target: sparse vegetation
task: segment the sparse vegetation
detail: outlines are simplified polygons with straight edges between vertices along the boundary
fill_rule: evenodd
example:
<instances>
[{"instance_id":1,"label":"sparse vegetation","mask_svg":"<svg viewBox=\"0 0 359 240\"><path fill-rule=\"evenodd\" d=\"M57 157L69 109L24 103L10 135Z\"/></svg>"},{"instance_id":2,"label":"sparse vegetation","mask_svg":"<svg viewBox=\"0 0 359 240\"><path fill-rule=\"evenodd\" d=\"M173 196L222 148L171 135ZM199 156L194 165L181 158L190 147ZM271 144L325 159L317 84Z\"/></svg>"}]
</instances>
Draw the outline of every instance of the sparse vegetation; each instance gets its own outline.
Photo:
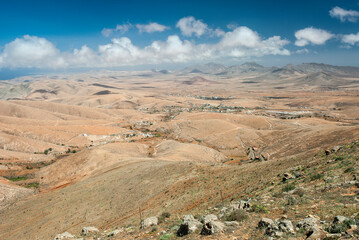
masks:
<instances>
[{"instance_id":1,"label":"sparse vegetation","mask_svg":"<svg viewBox=\"0 0 359 240\"><path fill-rule=\"evenodd\" d=\"M34 183L30 183L25 186L27 188L38 188L39 187L39 183L37 182L32 182Z\"/></svg>"},{"instance_id":2,"label":"sparse vegetation","mask_svg":"<svg viewBox=\"0 0 359 240\"><path fill-rule=\"evenodd\" d=\"M27 176L18 176L16 177L8 177L9 180L12 181L16 182L19 181L27 180L28 179Z\"/></svg>"},{"instance_id":3,"label":"sparse vegetation","mask_svg":"<svg viewBox=\"0 0 359 240\"><path fill-rule=\"evenodd\" d=\"M269 211L266 206L259 204L253 204L252 207L252 211L258 213L268 213Z\"/></svg>"},{"instance_id":4,"label":"sparse vegetation","mask_svg":"<svg viewBox=\"0 0 359 240\"><path fill-rule=\"evenodd\" d=\"M249 218L248 214L245 210L239 209L238 209L234 211L225 217L225 220L228 221L236 221L241 222L247 220Z\"/></svg>"},{"instance_id":5,"label":"sparse vegetation","mask_svg":"<svg viewBox=\"0 0 359 240\"><path fill-rule=\"evenodd\" d=\"M286 185L282 187L282 192L287 192L291 191L295 189L295 184L293 183L289 184L284 184Z\"/></svg>"}]
</instances>

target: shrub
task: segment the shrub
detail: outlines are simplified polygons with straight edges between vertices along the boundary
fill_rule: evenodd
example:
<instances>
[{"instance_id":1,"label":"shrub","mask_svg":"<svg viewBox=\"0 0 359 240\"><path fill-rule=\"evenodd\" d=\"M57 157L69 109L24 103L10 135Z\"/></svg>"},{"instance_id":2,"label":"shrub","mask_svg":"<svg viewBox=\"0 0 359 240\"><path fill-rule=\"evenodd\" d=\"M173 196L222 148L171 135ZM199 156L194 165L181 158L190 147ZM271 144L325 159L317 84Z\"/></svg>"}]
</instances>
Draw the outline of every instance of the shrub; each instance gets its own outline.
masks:
<instances>
[{"instance_id":1,"label":"shrub","mask_svg":"<svg viewBox=\"0 0 359 240\"><path fill-rule=\"evenodd\" d=\"M158 223L160 224L164 222L166 218L168 218L172 215L168 212L163 212L158 218Z\"/></svg>"},{"instance_id":2,"label":"shrub","mask_svg":"<svg viewBox=\"0 0 359 240\"><path fill-rule=\"evenodd\" d=\"M268 213L269 211L264 205L254 204L252 207L252 211L258 213Z\"/></svg>"},{"instance_id":3,"label":"shrub","mask_svg":"<svg viewBox=\"0 0 359 240\"><path fill-rule=\"evenodd\" d=\"M282 192L288 192L295 189L295 184L293 183L291 184L286 184L286 185L282 187Z\"/></svg>"},{"instance_id":4,"label":"shrub","mask_svg":"<svg viewBox=\"0 0 359 240\"><path fill-rule=\"evenodd\" d=\"M297 203L297 201L295 197L293 196L289 196L287 200L287 201L286 205L291 206L292 205L296 205Z\"/></svg>"},{"instance_id":5,"label":"shrub","mask_svg":"<svg viewBox=\"0 0 359 240\"><path fill-rule=\"evenodd\" d=\"M350 167L348 168L343 172L346 173L347 173L355 171L355 168L354 167Z\"/></svg>"},{"instance_id":6,"label":"shrub","mask_svg":"<svg viewBox=\"0 0 359 240\"><path fill-rule=\"evenodd\" d=\"M39 187L39 183L37 182L32 183L28 184L24 187L29 188L38 188Z\"/></svg>"},{"instance_id":7,"label":"shrub","mask_svg":"<svg viewBox=\"0 0 359 240\"><path fill-rule=\"evenodd\" d=\"M27 177L25 176L19 176L17 177L13 177L7 178L11 181L18 181L27 180Z\"/></svg>"},{"instance_id":8,"label":"shrub","mask_svg":"<svg viewBox=\"0 0 359 240\"><path fill-rule=\"evenodd\" d=\"M341 161L345 159L345 157L343 156L334 156L334 160L337 161Z\"/></svg>"},{"instance_id":9,"label":"shrub","mask_svg":"<svg viewBox=\"0 0 359 240\"><path fill-rule=\"evenodd\" d=\"M315 174L311 176L311 181L318 180L318 179L322 179L324 176L324 174Z\"/></svg>"},{"instance_id":10,"label":"shrub","mask_svg":"<svg viewBox=\"0 0 359 240\"><path fill-rule=\"evenodd\" d=\"M240 222L248 219L248 215L246 211L242 209L238 209L232 212L228 215L225 218L226 221L236 221Z\"/></svg>"},{"instance_id":11,"label":"shrub","mask_svg":"<svg viewBox=\"0 0 359 240\"><path fill-rule=\"evenodd\" d=\"M305 193L305 192L303 188L301 188L297 189L294 193L295 194L299 196L299 197L303 197Z\"/></svg>"},{"instance_id":12,"label":"shrub","mask_svg":"<svg viewBox=\"0 0 359 240\"><path fill-rule=\"evenodd\" d=\"M151 230L151 232L157 232L158 230L159 229L155 226L153 226Z\"/></svg>"},{"instance_id":13,"label":"shrub","mask_svg":"<svg viewBox=\"0 0 359 240\"><path fill-rule=\"evenodd\" d=\"M344 223L338 224L334 224L325 229L327 230L326 231L330 233L340 233L344 232L351 227L349 226L352 225L356 225L356 224L355 220L351 219L348 219L343 222Z\"/></svg>"},{"instance_id":14,"label":"shrub","mask_svg":"<svg viewBox=\"0 0 359 240\"><path fill-rule=\"evenodd\" d=\"M160 237L160 240L166 240L173 239L174 238L174 234L172 233L168 233L170 234L165 234Z\"/></svg>"}]
</instances>

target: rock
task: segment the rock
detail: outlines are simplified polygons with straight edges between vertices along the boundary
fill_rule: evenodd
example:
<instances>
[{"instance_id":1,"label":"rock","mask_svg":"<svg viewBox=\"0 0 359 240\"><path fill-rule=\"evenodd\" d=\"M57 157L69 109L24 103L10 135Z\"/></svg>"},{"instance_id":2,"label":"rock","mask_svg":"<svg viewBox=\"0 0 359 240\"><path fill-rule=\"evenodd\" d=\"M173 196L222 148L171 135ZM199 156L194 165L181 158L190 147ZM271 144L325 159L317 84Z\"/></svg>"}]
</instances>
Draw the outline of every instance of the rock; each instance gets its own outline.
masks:
<instances>
[{"instance_id":1,"label":"rock","mask_svg":"<svg viewBox=\"0 0 359 240\"><path fill-rule=\"evenodd\" d=\"M63 232L65 233L57 234L54 239L55 240L70 239L75 237L71 234L67 232Z\"/></svg>"},{"instance_id":2,"label":"rock","mask_svg":"<svg viewBox=\"0 0 359 240\"><path fill-rule=\"evenodd\" d=\"M337 217L336 215L333 221L333 224L341 224L345 222L343 221L349 220L349 218L342 216L338 215Z\"/></svg>"},{"instance_id":3,"label":"rock","mask_svg":"<svg viewBox=\"0 0 359 240\"><path fill-rule=\"evenodd\" d=\"M120 233L123 232L123 229L119 230L120 229L118 229L111 231L108 235L107 233L107 237L111 237L115 236Z\"/></svg>"},{"instance_id":4,"label":"rock","mask_svg":"<svg viewBox=\"0 0 359 240\"><path fill-rule=\"evenodd\" d=\"M297 178L298 178L302 176L302 174L298 171L294 171L292 172L296 179Z\"/></svg>"},{"instance_id":5,"label":"rock","mask_svg":"<svg viewBox=\"0 0 359 240\"><path fill-rule=\"evenodd\" d=\"M280 220L280 222L278 224L279 229L283 232L294 234L294 228L292 222L289 220Z\"/></svg>"},{"instance_id":6,"label":"rock","mask_svg":"<svg viewBox=\"0 0 359 240\"><path fill-rule=\"evenodd\" d=\"M331 152L335 152L339 151L342 147L340 146L334 146L331 150Z\"/></svg>"},{"instance_id":7,"label":"rock","mask_svg":"<svg viewBox=\"0 0 359 240\"><path fill-rule=\"evenodd\" d=\"M231 206L229 207L224 207L221 209L219 215L218 213L218 218L221 219L230 214L236 210L235 207ZM238 210L238 206L237 204L237 208Z\"/></svg>"},{"instance_id":8,"label":"rock","mask_svg":"<svg viewBox=\"0 0 359 240\"><path fill-rule=\"evenodd\" d=\"M177 236L184 236L191 233L195 232L198 229L202 227L202 224L197 220L192 216L194 215L185 215L183 219L183 221L179 228L177 232Z\"/></svg>"},{"instance_id":9,"label":"rock","mask_svg":"<svg viewBox=\"0 0 359 240\"><path fill-rule=\"evenodd\" d=\"M309 215L308 217L298 222L297 225L298 228L307 230L307 231L311 229L312 227L316 226L319 221L319 219L314 217L314 216Z\"/></svg>"},{"instance_id":10,"label":"rock","mask_svg":"<svg viewBox=\"0 0 359 240\"><path fill-rule=\"evenodd\" d=\"M201 218L201 223L205 224L212 221L218 221L218 217L216 215L212 214L208 215L206 215Z\"/></svg>"},{"instance_id":11,"label":"rock","mask_svg":"<svg viewBox=\"0 0 359 240\"><path fill-rule=\"evenodd\" d=\"M274 225L274 221L270 219L266 218L262 218L259 222L258 224L258 228L261 229L267 228L271 225Z\"/></svg>"},{"instance_id":12,"label":"rock","mask_svg":"<svg viewBox=\"0 0 359 240\"><path fill-rule=\"evenodd\" d=\"M251 199L250 199L246 201L242 200L240 202L238 208L241 209L248 211L251 210L251 205L250 203Z\"/></svg>"},{"instance_id":13,"label":"rock","mask_svg":"<svg viewBox=\"0 0 359 240\"><path fill-rule=\"evenodd\" d=\"M296 177L290 173L287 172L283 174L282 182L285 182L289 180L289 179L293 179Z\"/></svg>"},{"instance_id":14,"label":"rock","mask_svg":"<svg viewBox=\"0 0 359 240\"><path fill-rule=\"evenodd\" d=\"M84 227L82 230L81 234L85 236L88 236L89 235L98 233L100 231L95 227Z\"/></svg>"},{"instance_id":15,"label":"rock","mask_svg":"<svg viewBox=\"0 0 359 240\"><path fill-rule=\"evenodd\" d=\"M149 227L152 226L158 225L158 218L156 217L150 217L146 219L141 222L141 229L144 229Z\"/></svg>"},{"instance_id":16,"label":"rock","mask_svg":"<svg viewBox=\"0 0 359 240\"><path fill-rule=\"evenodd\" d=\"M311 230L306 233L307 239L310 240L314 240L323 239L326 235L327 234L318 227L319 226L315 226L315 227L311 229Z\"/></svg>"},{"instance_id":17,"label":"rock","mask_svg":"<svg viewBox=\"0 0 359 240\"><path fill-rule=\"evenodd\" d=\"M223 231L225 227L224 223L221 222L217 220L213 221L210 221L204 224L202 229L201 231L201 235L210 235L221 232Z\"/></svg>"},{"instance_id":18,"label":"rock","mask_svg":"<svg viewBox=\"0 0 359 240\"><path fill-rule=\"evenodd\" d=\"M239 225L240 224L236 221L225 221L224 224L226 227L238 227Z\"/></svg>"},{"instance_id":19,"label":"rock","mask_svg":"<svg viewBox=\"0 0 359 240\"><path fill-rule=\"evenodd\" d=\"M308 217L297 223L297 227L301 229L304 229L306 232L307 239L322 239L325 234L321 229L319 225L318 226L319 218L309 215Z\"/></svg>"},{"instance_id":20,"label":"rock","mask_svg":"<svg viewBox=\"0 0 359 240\"><path fill-rule=\"evenodd\" d=\"M341 236L341 234L332 234L328 233L327 235L326 233L326 238L324 239L329 240L336 240L340 238Z\"/></svg>"},{"instance_id":21,"label":"rock","mask_svg":"<svg viewBox=\"0 0 359 240\"><path fill-rule=\"evenodd\" d=\"M354 234L354 231L355 233L358 229L358 226L356 225L351 225L350 224L349 229L346 230L346 233L350 235Z\"/></svg>"}]
</instances>

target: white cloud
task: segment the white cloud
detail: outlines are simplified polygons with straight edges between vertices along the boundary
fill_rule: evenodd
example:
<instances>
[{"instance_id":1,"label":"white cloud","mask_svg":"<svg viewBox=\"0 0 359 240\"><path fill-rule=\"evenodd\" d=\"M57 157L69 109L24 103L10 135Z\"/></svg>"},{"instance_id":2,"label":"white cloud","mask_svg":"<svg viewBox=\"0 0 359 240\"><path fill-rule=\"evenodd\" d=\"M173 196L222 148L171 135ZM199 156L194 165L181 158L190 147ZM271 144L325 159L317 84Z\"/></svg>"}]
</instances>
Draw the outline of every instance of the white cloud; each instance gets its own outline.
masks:
<instances>
[{"instance_id":1,"label":"white cloud","mask_svg":"<svg viewBox=\"0 0 359 240\"><path fill-rule=\"evenodd\" d=\"M231 32L227 32L224 36L220 43L222 46L229 47L243 47L252 48L258 45L260 41L260 39L257 33L250 29L246 27L238 27Z\"/></svg>"},{"instance_id":2,"label":"white cloud","mask_svg":"<svg viewBox=\"0 0 359 240\"><path fill-rule=\"evenodd\" d=\"M5 45L3 52L1 54L0 59L2 59L0 62L1 63L0 67L19 68L58 68L66 66L66 62L61 55L59 50L49 41L44 38L41 38L34 36L25 35L23 38L17 38L13 41Z\"/></svg>"},{"instance_id":3,"label":"white cloud","mask_svg":"<svg viewBox=\"0 0 359 240\"><path fill-rule=\"evenodd\" d=\"M194 34L198 37L202 36L207 30L208 32L208 26L200 20L196 20L193 16L188 16L190 17L185 17L179 20L176 25L177 28L180 28L181 32L184 36L192 36L192 34Z\"/></svg>"},{"instance_id":4,"label":"white cloud","mask_svg":"<svg viewBox=\"0 0 359 240\"><path fill-rule=\"evenodd\" d=\"M309 50L305 48L304 49L300 49L295 52L298 54L305 54L309 53Z\"/></svg>"},{"instance_id":5,"label":"white cloud","mask_svg":"<svg viewBox=\"0 0 359 240\"><path fill-rule=\"evenodd\" d=\"M129 23L126 24L118 25L117 24L116 28L104 28L101 32L103 36L107 37L111 36L114 32L120 32L122 34L126 33L129 30L133 27L133 25Z\"/></svg>"},{"instance_id":6,"label":"white cloud","mask_svg":"<svg viewBox=\"0 0 359 240\"><path fill-rule=\"evenodd\" d=\"M218 28L214 30L211 30L212 34L213 35L219 37L226 35L225 34L225 32L219 28Z\"/></svg>"},{"instance_id":7,"label":"white cloud","mask_svg":"<svg viewBox=\"0 0 359 240\"><path fill-rule=\"evenodd\" d=\"M181 40L178 35L171 35L164 41L155 41L144 47L135 46L128 37L113 38L110 43L98 46L98 48L94 50L85 45L79 49L75 49L71 52L61 52L50 42L43 38L27 36L15 40L5 46L3 52L0 52L0 68L12 67L41 68L53 68L104 67L112 67L147 64L176 63L189 63L195 61L206 61L221 60L231 58L247 58L253 56L276 55L290 55L290 52L283 47L290 42L278 36L274 36L263 40L258 33L246 27L239 27L231 31L226 33L222 31L217 34L221 36L219 42L208 44L197 44L193 41L187 40Z\"/></svg>"},{"instance_id":8,"label":"white cloud","mask_svg":"<svg viewBox=\"0 0 359 240\"><path fill-rule=\"evenodd\" d=\"M162 32L168 29L169 29L169 27L162 25L161 25L157 23L150 23L148 24L137 24L136 27L138 28L139 32L145 32L149 33L158 32Z\"/></svg>"},{"instance_id":9,"label":"white cloud","mask_svg":"<svg viewBox=\"0 0 359 240\"><path fill-rule=\"evenodd\" d=\"M337 6L335 7L329 11L329 13L332 18L336 18L340 19L341 22L349 21L350 22L356 22L359 17L359 12L354 10L346 10Z\"/></svg>"},{"instance_id":10,"label":"white cloud","mask_svg":"<svg viewBox=\"0 0 359 240\"><path fill-rule=\"evenodd\" d=\"M353 34L343 35L342 38L342 42L347 44L354 45L357 43L359 43L359 31L357 34Z\"/></svg>"},{"instance_id":11,"label":"white cloud","mask_svg":"<svg viewBox=\"0 0 359 240\"><path fill-rule=\"evenodd\" d=\"M296 46L301 46L299 47L305 46L309 44L320 45L324 44L326 41L334 37L334 35L327 31L326 30L318 29L311 27L307 27L309 28L302 29L295 32L295 36L297 40L295 43Z\"/></svg>"}]
</instances>

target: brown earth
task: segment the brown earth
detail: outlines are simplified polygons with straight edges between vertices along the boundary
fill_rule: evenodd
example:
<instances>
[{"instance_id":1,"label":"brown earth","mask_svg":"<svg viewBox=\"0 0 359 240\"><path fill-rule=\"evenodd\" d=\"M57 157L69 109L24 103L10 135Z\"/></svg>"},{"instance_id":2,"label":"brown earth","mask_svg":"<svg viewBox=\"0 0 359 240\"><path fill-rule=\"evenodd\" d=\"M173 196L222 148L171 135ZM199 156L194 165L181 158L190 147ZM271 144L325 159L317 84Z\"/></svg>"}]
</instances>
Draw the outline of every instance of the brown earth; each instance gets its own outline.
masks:
<instances>
[{"instance_id":1,"label":"brown earth","mask_svg":"<svg viewBox=\"0 0 359 240\"><path fill-rule=\"evenodd\" d=\"M63 75L56 79L28 77L27 87L21 92L2 94L7 97L0 101L0 175L12 180L0 180L0 239L49 239L65 231L76 233L84 226L94 225L103 230L131 224L137 225L139 220L139 208L144 217L155 215L165 210L180 218L185 213L199 213L225 200L251 196L261 191L260 185L273 181L288 168L308 162L308 157L336 145L341 145L359 139L359 91L357 87L339 89L335 91L323 91L318 84L298 88L295 82L283 81L278 85L266 80L260 84L246 83L248 77L223 78L211 75L191 74L184 75L131 72L100 72L91 74ZM269 160L264 162L249 162L246 150L250 146ZM15 88L23 83L24 78L7 82ZM0 85L0 91L8 91L8 85ZM111 94L98 94L107 91Z\"/></svg>"}]
</instances>

